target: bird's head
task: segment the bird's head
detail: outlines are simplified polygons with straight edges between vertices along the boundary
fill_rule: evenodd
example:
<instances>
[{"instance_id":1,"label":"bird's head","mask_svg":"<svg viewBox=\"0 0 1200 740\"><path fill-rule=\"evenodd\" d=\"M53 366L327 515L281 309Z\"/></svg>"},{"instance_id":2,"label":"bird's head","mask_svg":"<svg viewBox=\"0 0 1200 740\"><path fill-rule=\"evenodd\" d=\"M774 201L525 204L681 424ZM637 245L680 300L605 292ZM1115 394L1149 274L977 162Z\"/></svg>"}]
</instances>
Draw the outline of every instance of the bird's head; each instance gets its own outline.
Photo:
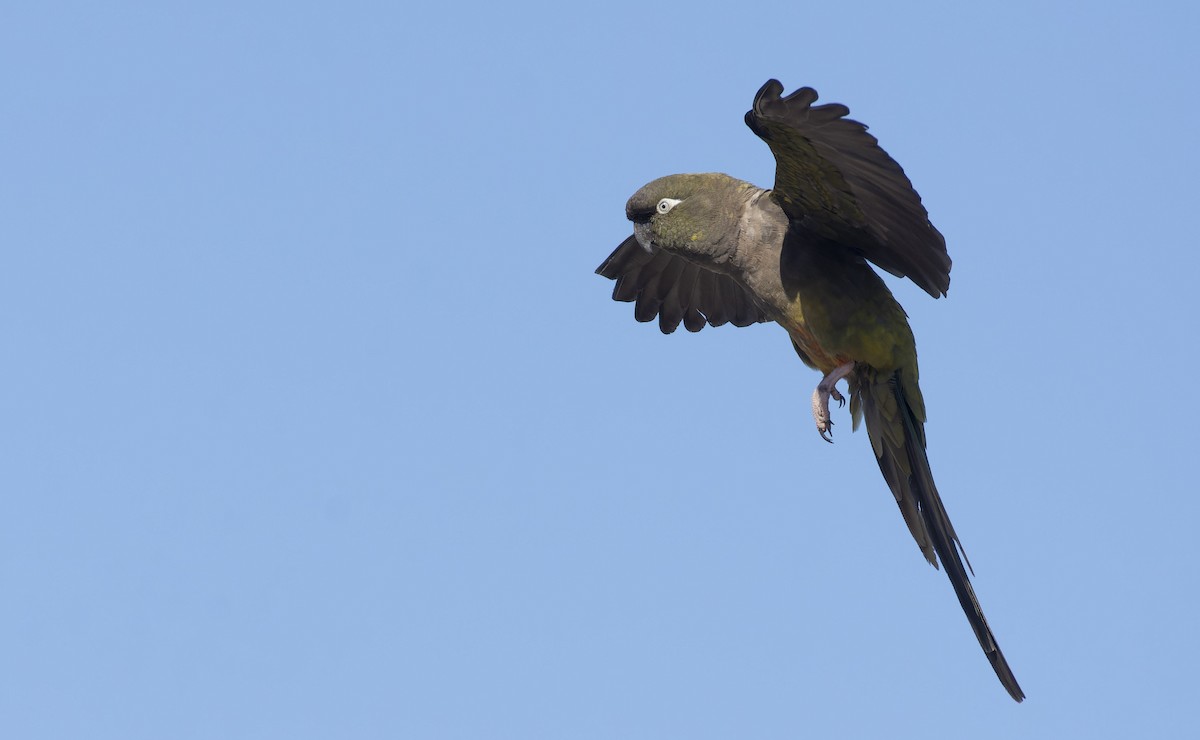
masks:
<instances>
[{"instance_id":1,"label":"bird's head","mask_svg":"<svg viewBox=\"0 0 1200 740\"><path fill-rule=\"evenodd\" d=\"M634 225L634 233L640 245L650 253L662 249L698 262L719 263L726 261L735 246L738 223L748 200L758 189L747 183L720 173L670 175L654 180L641 188L627 201L626 216Z\"/></svg>"}]
</instances>

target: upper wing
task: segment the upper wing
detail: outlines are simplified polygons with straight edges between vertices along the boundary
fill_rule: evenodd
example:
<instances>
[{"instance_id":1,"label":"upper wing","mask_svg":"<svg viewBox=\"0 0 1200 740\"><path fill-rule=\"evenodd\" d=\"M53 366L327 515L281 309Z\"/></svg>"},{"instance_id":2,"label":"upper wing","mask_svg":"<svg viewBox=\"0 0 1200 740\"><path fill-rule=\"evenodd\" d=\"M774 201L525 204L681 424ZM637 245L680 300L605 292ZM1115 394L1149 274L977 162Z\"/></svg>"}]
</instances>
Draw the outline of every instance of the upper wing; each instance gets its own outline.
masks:
<instances>
[{"instance_id":1,"label":"upper wing","mask_svg":"<svg viewBox=\"0 0 1200 740\"><path fill-rule=\"evenodd\" d=\"M729 277L702 268L684 259L661 250L652 255L645 251L631 234L596 270L597 274L617 281L613 293L613 300L635 303L635 319L646 323L658 316L662 333L672 333L682 321L688 331L697 332L707 323L715 327L727 323L744 326L769 320L748 293Z\"/></svg>"},{"instance_id":2,"label":"upper wing","mask_svg":"<svg viewBox=\"0 0 1200 740\"><path fill-rule=\"evenodd\" d=\"M918 195L901 168L859 122L846 118L850 110L841 104L812 105L819 95L806 86L781 99L782 84L771 79L758 91L751 110L745 115L746 124L768 144L778 162L773 195L794 225L855 250L881 268L897 276L908 277L936 298L947 293L951 263L942 235L932 225Z\"/></svg>"}]
</instances>

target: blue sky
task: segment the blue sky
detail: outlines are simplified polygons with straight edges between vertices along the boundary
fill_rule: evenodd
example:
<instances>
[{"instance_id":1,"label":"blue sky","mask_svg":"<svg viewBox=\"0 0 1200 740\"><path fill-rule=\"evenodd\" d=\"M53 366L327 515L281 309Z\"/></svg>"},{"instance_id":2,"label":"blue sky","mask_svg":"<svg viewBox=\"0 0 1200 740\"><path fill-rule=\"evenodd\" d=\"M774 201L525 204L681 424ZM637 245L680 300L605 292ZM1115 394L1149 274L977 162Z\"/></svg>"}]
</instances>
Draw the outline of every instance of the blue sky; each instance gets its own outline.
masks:
<instances>
[{"instance_id":1,"label":"blue sky","mask_svg":"<svg viewBox=\"0 0 1200 740\"><path fill-rule=\"evenodd\" d=\"M1197 640L1197 318L1198 12L1192 3L772 4L723 9L619 1L592 6L357 3L46 3L0 10L0 338L6 351L0 370L0 635L0 733L11 738L389 738L1178 737L1194 731ZM1016 706L994 678L945 580L914 547L860 433L821 443L806 410L816 375L798 362L781 328L766 326L663 335L609 298L612 284L591 272L629 232L622 204L643 182L671 172L722 171L769 187L774 160L741 121L755 91L771 76L848 105L910 174L955 259L949 298L935 301L907 282L891 281L919 340L932 469L977 574L976 591L1028 699Z\"/></svg>"}]
</instances>

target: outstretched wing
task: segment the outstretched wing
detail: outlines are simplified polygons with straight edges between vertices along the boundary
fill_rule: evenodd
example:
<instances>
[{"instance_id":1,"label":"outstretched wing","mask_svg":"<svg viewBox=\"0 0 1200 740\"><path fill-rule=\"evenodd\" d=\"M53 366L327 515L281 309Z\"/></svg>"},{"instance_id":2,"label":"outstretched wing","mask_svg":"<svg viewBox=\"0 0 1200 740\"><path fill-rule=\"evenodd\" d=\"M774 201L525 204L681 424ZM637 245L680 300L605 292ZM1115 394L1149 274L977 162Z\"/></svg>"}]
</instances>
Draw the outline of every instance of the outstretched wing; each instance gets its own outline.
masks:
<instances>
[{"instance_id":1,"label":"outstretched wing","mask_svg":"<svg viewBox=\"0 0 1200 740\"><path fill-rule=\"evenodd\" d=\"M643 323L658 317L661 331L666 334L673 332L682 322L688 331L698 332L706 323L715 327L728 323L741 326L767 321L767 317L747 292L729 277L703 268L682 258L661 250L653 254L646 252L631 234L596 270L597 274L617 281L613 293L613 300L635 303L635 319Z\"/></svg>"},{"instance_id":2,"label":"outstretched wing","mask_svg":"<svg viewBox=\"0 0 1200 740\"><path fill-rule=\"evenodd\" d=\"M819 98L815 90L805 86L782 98L783 85L771 79L758 91L751 110L745 115L746 124L768 144L778 162L773 196L796 227L850 248L889 273L908 278L935 297L947 294L951 264L942 235L932 225L917 193L899 165L880 147L865 125L846 117L850 109L840 104L811 105Z\"/></svg>"}]
</instances>

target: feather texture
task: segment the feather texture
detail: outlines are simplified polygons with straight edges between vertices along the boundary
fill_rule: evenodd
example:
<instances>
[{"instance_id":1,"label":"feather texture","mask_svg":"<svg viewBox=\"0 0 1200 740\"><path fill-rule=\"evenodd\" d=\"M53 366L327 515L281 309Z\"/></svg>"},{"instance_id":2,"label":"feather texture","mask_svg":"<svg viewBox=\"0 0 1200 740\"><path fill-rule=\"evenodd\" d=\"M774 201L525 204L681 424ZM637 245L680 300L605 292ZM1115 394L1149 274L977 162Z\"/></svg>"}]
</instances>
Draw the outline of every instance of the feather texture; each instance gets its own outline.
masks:
<instances>
[{"instance_id":1,"label":"feather texture","mask_svg":"<svg viewBox=\"0 0 1200 740\"><path fill-rule=\"evenodd\" d=\"M941 563L980 644L1001 683L1016 701L1023 701L1024 696L985 618L968 575L969 565L934 482L925 449L923 422L907 400L900 371L882 378L871 368L859 365L851 392L856 392L881 472L892 491L905 521L926 559L936 568Z\"/></svg>"}]
</instances>

